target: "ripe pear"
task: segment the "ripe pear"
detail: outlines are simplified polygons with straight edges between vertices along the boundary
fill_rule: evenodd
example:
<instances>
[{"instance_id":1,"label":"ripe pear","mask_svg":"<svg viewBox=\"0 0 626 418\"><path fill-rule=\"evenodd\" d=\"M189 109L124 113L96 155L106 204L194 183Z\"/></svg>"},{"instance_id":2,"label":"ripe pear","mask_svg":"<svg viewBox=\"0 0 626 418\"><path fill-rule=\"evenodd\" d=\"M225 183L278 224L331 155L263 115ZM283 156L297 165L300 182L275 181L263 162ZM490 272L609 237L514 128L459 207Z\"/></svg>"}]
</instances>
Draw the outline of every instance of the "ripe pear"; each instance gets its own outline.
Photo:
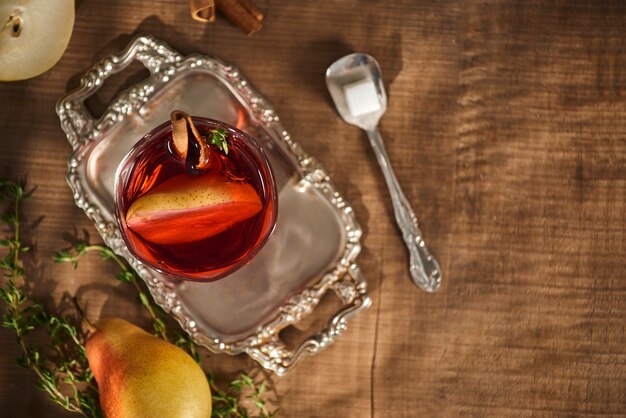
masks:
<instances>
[{"instance_id":1,"label":"ripe pear","mask_svg":"<svg viewBox=\"0 0 626 418\"><path fill-rule=\"evenodd\" d=\"M46 71L58 62L67 47L73 30L75 17L74 0L0 0L0 81L8 81L21 80L34 77Z\"/></svg>"},{"instance_id":2,"label":"ripe pear","mask_svg":"<svg viewBox=\"0 0 626 418\"><path fill-rule=\"evenodd\" d=\"M195 178L186 174L177 175L166 181L133 202L126 213L127 226L146 240L158 244L177 244L198 241L219 234L235 224L254 216L262 210L261 200L254 188L249 184L230 180L220 173L208 173Z\"/></svg>"},{"instance_id":3,"label":"ripe pear","mask_svg":"<svg viewBox=\"0 0 626 418\"><path fill-rule=\"evenodd\" d=\"M210 418L212 409L210 388L206 376L198 364L183 350L163 340L151 335L127 321L117 318L106 318L98 323L86 343L87 357L99 389L101 407L106 418Z\"/></svg>"}]
</instances>

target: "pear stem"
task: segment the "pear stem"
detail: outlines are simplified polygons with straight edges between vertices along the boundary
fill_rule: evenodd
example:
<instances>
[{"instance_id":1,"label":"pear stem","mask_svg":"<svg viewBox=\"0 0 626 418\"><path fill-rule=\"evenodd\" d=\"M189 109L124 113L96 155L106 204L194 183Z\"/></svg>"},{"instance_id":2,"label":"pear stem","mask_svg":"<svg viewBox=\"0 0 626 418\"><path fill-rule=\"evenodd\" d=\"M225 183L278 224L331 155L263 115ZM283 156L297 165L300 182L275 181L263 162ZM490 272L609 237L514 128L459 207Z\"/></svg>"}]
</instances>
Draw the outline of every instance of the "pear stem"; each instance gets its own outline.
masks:
<instances>
[{"instance_id":1,"label":"pear stem","mask_svg":"<svg viewBox=\"0 0 626 418\"><path fill-rule=\"evenodd\" d=\"M84 310L79 302L77 297L73 297L72 299L75 306L79 314L81 320L81 324L88 330L88 333L94 333L97 329L95 325L86 317Z\"/></svg>"}]
</instances>

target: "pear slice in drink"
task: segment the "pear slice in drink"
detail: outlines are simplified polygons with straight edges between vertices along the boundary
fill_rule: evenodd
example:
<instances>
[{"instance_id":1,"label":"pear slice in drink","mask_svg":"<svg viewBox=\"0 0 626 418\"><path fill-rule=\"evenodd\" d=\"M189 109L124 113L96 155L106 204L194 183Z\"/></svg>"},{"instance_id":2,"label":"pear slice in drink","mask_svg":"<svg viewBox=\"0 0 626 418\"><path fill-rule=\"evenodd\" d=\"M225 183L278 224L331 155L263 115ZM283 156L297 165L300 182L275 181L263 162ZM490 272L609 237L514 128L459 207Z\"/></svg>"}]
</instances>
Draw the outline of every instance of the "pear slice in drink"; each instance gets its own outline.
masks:
<instances>
[{"instance_id":1,"label":"pear slice in drink","mask_svg":"<svg viewBox=\"0 0 626 418\"><path fill-rule=\"evenodd\" d=\"M262 210L262 203L255 189L250 184L230 180L220 173L209 173L197 177L181 174L173 177L134 201L126 213L127 227L147 241L157 244L182 244L202 240L224 232L231 226L254 216Z\"/></svg>"}]
</instances>

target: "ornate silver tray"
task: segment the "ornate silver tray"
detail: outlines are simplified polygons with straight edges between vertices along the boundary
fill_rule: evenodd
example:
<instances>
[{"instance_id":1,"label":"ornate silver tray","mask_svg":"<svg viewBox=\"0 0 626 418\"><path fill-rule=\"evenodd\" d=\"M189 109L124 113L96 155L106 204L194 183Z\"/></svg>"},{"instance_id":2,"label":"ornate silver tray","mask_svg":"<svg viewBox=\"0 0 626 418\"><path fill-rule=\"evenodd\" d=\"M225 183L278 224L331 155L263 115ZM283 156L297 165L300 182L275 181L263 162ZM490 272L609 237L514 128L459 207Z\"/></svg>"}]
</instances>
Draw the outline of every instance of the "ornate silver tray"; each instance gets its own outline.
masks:
<instances>
[{"instance_id":1,"label":"ornate silver tray","mask_svg":"<svg viewBox=\"0 0 626 418\"><path fill-rule=\"evenodd\" d=\"M195 54L184 57L165 44L149 36L137 36L121 53L107 56L85 73L79 87L59 100L56 110L73 152L69 157L67 178L76 202L93 222L107 245L127 260L147 284L156 302L174 317L196 342L215 352L234 354L246 353L266 368L282 375L306 354L316 354L336 339L346 327L350 318L371 304L365 282L355 261L360 251L361 230L349 205L334 188L329 176L315 160L307 155L285 130L269 103L253 89L237 68L213 57ZM168 119L173 108L227 122L253 135L263 144L273 166L279 191L279 212L276 230L268 243L251 263L223 280L212 283L177 282L150 269L130 254L122 241L114 217L113 188L118 165L132 145L155 126ZM94 118L83 104L110 76L123 70L135 60L140 62L150 71L150 76L121 93L113 100L100 118ZM313 313L321 299L331 288L340 299L342 307L330 317L324 329L307 338L296 347L289 347L280 339L279 331Z\"/></svg>"}]
</instances>

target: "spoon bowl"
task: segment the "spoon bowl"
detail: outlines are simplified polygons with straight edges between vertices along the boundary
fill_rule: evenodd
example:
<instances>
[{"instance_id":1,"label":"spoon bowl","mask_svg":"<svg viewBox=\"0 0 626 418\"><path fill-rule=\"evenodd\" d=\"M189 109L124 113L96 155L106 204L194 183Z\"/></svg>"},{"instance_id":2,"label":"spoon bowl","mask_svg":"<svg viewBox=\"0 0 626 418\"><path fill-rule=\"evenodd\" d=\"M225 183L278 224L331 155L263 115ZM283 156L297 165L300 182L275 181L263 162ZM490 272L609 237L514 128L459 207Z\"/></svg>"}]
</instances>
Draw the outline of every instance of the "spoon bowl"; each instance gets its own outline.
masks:
<instances>
[{"instance_id":1,"label":"spoon bowl","mask_svg":"<svg viewBox=\"0 0 626 418\"><path fill-rule=\"evenodd\" d=\"M343 57L332 64L326 71L326 84L332 98L339 114L348 123L357 126L365 130L371 130L376 128L380 119L387 109L387 98L382 79L380 67L377 61L372 57L366 54L360 53L354 53ZM376 98L379 108L370 112L354 115L350 110L346 96L346 86L350 86L363 81L369 82L375 90Z\"/></svg>"}]
</instances>

